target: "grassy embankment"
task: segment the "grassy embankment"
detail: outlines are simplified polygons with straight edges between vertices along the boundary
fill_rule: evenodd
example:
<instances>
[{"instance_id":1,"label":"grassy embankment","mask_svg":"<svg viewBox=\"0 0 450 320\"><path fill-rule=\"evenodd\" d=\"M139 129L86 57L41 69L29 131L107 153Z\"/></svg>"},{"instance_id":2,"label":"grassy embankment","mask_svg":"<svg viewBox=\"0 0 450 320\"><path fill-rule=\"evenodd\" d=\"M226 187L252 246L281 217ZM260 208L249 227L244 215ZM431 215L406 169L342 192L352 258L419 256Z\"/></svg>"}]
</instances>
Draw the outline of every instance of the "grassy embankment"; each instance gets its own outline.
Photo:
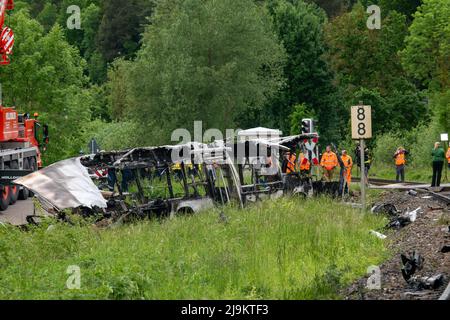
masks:
<instances>
[{"instance_id":1,"label":"grassy embankment","mask_svg":"<svg viewBox=\"0 0 450 320\"><path fill-rule=\"evenodd\" d=\"M208 212L188 217L178 217L172 220L139 222L113 229L101 230L82 222L74 226L49 221L27 232L11 227L0 226L0 299L246 299L313 299L336 298L339 287L364 274L368 266L380 263L388 256L383 241L369 234L369 230L382 227L386 222L383 218L360 212L326 198L305 201L286 199L261 203L243 211L230 208L224 210L229 219L228 224L219 223L218 212ZM81 290L66 290L67 269L71 264L81 267ZM54 227L46 231L51 222Z\"/></svg>"},{"instance_id":2,"label":"grassy embankment","mask_svg":"<svg viewBox=\"0 0 450 320\"><path fill-rule=\"evenodd\" d=\"M431 183L432 177L432 167L421 167L411 166L407 165L405 169L405 180L408 181L427 183ZM385 164L374 164L371 168L369 174L371 178L394 180L396 179L396 169L394 165L389 166ZM355 177L359 177L359 170L355 165L352 171L352 175ZM445 182L445 169L444 167L443 176L443 182ZM450 179L450 172L447 173Z\"/></svg>"},{"instance_id":3,"label":"grassy embankment","mask_svg":"<svg viewBox=\"0 0 450 320\"><path fill-rule=\"evenodd\" d=\"M431 183L432 177L432 169L431 164L429 168L420 167L420 168L413 166L406 166L405 171L405 180L408 181L428 183ZM370 175L371 177L376 178L394 180L396 179L396 171L395 166L390 166L381 164L379 165L375 165L371 168ZM445 168L443 173L445 177Z\"/></svg>"}]
</instances>

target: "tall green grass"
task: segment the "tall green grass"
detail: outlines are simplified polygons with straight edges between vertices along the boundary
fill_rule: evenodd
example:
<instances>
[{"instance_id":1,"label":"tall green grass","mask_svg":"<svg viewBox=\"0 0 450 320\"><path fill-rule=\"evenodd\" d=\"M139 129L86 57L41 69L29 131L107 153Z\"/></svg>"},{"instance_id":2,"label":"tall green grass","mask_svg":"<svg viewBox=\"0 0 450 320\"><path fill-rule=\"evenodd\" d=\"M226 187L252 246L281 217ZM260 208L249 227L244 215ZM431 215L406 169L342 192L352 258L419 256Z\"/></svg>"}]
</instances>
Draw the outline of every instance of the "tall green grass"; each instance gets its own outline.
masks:
<instances>
[{"instance_id":1,"label":"tall green grass","mask_svg":"<svg viewBox=\"0 0 450 320\"><path fill-rule=\"evenodd\" d=\"M314 200L285 199L260 203L246 210L225 207L224 211L228 218L228 223L219 222L218 211L205 212L200 214L159 221L146 221L111 229L100 230L83 222L73 226L49 221L27 232L11 227L0 226L0 299L335 299L339 288L365 273L368 266L380 263L388 256L383 241L369 234L369 229L376 229L385 225L384 218L362 213L328 199L323 198ZM78 265L81 269L81 290L70 290L66 289L67 269L71 265ZM54 227L47 231L49 223L54 223Z\"/></svg>"}]
</instances>

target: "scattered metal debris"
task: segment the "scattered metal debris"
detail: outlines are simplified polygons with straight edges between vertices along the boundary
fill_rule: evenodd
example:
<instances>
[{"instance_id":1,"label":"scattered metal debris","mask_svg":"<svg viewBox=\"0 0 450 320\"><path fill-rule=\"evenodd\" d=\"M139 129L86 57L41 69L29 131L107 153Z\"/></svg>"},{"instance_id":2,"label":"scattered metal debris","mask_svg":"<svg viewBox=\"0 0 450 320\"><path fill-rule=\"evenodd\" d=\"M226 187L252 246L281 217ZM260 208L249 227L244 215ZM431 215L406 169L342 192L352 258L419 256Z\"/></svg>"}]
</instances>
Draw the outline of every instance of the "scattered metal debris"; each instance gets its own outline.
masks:
<instances>
[{"instance_id":1,"label":"scattered metal debris","mask_svg":"<svg viewBox=\"0 0 450 320\"><path fill-rule=\"evenodd\" d=\"M423 297L432 294L432 291L423 291L419 292L406 292L401 295L405 298L413 296L414 297Z\"/></svg>"},{"instance_id":2,"label":"scattered metal debris","mask_svg":"<svg viewBox=\"0 0 450 320\"><path fill-rule=\"evenodd\" d=\"M87 168L82 165L79 158L74 158L59 162L39 171L18 179L13 182L16 184L25 186L47 202L51 203L57 210L62 210L70 208L85 207L92 208L96 207L101 208L106 208L106 202L99 190L90 177Z\"/></svg>"},{"instance_id":3,"label":"scattered metal debris","mask_svg":"<svg viewBox=\"0 0 450 320\"><path fill-rule=\"evenodd\" d=\"M418 214L422 212L422 208L420 207L415 210L406 212L405 214L402 214L396 217L391 220L387 227L389 228L400 229L416 221Z\"/></svg>"},{"instance_id":4,"label":"scattered metal debris","mask_svg":"<svg viewBox=\"0 0 450 320\"><path fill-rule=\"evenodd\" d=\"M400 212L394 204L388 203L384 203L376 205L371 209L372 214L373 213L378 214L387 214L390 216L397 216L402 213Z\"/></svg>"},{"instance_id":5,"label":"scattered metal debris","mask_svg":"<svg viewBox=\"0 0 450 320\"><path fill-rule=\"evenodd\" d=\"M421 270L423 267L424 262L424 258L419 254L415 251L413 251L408 257L402 253L401 256L402 267L401 271L404 279L408 282L415 273L417 270Z\"/></svg>"},{"instance_id":6,"label":"scattered metal debris","mask_svg":"<svg viewBox=\"0 0 450 320\"><path fill-rule=\"evenodd\" d=\"M450 299L450 283L446 295L443 295L445 288L450 277L448 253L440 252L444 245L449 245L450 231L448 224L448 208L441 200L428 194L423 194L419 191L419 196L414 197L403 191L383 192L374 207L380 207L384 204L391 204L395 206L398 212L391 216L386 212L382 212L393 221L400 217L407 219L408 226L400 230L389 230L388 237L386 246L396 253L394 257L389 259L380 266L381 271L383 275L382 290L366 290L363 299L374 300L401 300L405 299L420 300L436 300L442 295L442 299ZM352 292L345 296L349 299L361 299L356 290L360 281L366 282L368 276L353 283L345 292ZM444 276L444 285L440 284L439 274ZM404 254L403 260L400 264L400 253ZM416 218L414 223L409 222L411 217L414 221L414 214ZM383 233L382 229L373 229ZM425 264L420 256L427 260ZM421 198L428 195L426 199ZM413 250L417 252L410 254ZM417 211L419 207L423 209Z\"/></svg>"},{"instance_id":7,"label":"scattered metal debris","mask_svg":"<svg viewBox=\"0 0 450 320\"><path fill-rule=\"evenodd\" d=\"M441 287L444 283L445 277L441 274L437 274L435 275L430 277L418 276L413 277L408 280L408 285L409 283L410 287L417 291L426 290L435 290Z\"/></svg>"},{"instance_id":8,"label":"scattered metal debris","mask_svg":"<svg viewBox=\"0 0 450 320\"><path fill-rule=\"evenodd\" d=\"M370 233L378 237L378 238L383 240L387 238L387 236L376 231L372 230L371 229Z\"/></svg>"},{"instance_id":9,"label":"scattered metal debris","mask_svg":"<svg viewBox=\"0 0 450 320\"><path fill-rule=\"evenodd\" d=\"M406 213L405 216L409 217L409 218L411 222L415 222L417 218L417 215L421 213L423 213L422 208L423 207L420 207L415 210Z\"/></svg>"}]
</instances>

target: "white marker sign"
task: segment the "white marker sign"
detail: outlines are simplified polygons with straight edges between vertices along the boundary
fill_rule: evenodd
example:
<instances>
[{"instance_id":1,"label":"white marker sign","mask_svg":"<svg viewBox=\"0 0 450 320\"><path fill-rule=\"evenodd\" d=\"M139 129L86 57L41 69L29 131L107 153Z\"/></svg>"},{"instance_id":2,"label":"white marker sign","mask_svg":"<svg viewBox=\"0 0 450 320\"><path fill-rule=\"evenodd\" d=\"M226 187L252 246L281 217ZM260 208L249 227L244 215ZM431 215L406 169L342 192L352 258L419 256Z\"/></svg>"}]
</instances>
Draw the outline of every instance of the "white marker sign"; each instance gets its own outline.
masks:
<instances>
[{"instance_id":1,"label":"white marker sign","mask_svg":"<svg viewBox=\"0 0 450 320\"><path fill-rule=\"evenodd\" d=\"M352 139L368 139L372 138L372 117L371 106L353 106L351 110L352 126Z\"/></svg>"}]
</instances>

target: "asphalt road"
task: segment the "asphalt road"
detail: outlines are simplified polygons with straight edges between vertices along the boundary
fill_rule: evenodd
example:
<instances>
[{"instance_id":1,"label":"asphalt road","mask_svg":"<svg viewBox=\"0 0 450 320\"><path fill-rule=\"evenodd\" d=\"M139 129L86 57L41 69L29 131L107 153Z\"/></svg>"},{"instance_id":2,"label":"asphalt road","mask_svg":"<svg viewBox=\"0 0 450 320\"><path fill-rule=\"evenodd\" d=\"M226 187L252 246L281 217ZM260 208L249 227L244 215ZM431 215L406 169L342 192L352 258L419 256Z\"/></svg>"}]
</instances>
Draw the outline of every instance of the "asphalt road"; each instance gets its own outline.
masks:
<instances>
[{"instance_id":1,"label":"asphalt road","mask_svg":"<svg viewBox=\"0 0 450 320\"><path fill-rule=\"evenodd\" d=\"M34 204L31 198L25 201L17 201L17 203L9 207L6 211L0 212L0 222L4 223L8 223L13 225L18 226L27 224L26 220L26 216L33 215L34 211Z\"/></svg>"}]
</instances>

